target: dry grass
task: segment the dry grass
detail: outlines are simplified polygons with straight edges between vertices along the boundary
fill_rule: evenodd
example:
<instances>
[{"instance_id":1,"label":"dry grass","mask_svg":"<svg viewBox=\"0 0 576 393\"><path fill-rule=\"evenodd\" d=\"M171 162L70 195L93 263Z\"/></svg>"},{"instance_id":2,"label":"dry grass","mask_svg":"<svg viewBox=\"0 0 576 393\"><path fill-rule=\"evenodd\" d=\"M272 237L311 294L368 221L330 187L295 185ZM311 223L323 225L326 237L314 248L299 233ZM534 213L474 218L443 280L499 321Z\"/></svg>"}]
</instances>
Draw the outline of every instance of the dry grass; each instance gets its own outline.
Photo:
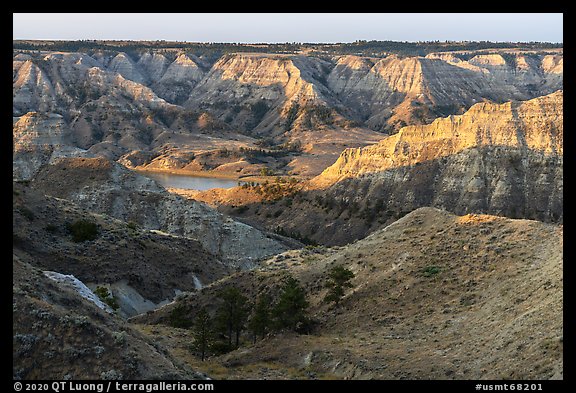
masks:
<instances>
[{"instance_id":1,"label":"dry grass","mask_svg":"<svg viewBox=\"0 0 576 393\"><path fill-rule=\"evenodd\" d=\"M305 336L281 334L210 360L211 365L222 364L227 370L215 368L213 372L222 377L280 378L425 379L533 379L562 378L562 227L532 221L475 215L459 217L434 209L425 208L417 210L387 228L349 246L326 249L312 255L310 250L290 251L282 262L272 262L258 271L249 272L221 281L252 289L271 287L287 271L299 279L309 294L311 317L318 323L312 335ZM322 302L327 268L339 263L354 271L353 286L337 309ZM207 303L215 288L198 296ZM261 371L265 369L276 370L282 369L282 373ZM234 364L234 372L225 364Z\"/></svg>"}]
</instances>

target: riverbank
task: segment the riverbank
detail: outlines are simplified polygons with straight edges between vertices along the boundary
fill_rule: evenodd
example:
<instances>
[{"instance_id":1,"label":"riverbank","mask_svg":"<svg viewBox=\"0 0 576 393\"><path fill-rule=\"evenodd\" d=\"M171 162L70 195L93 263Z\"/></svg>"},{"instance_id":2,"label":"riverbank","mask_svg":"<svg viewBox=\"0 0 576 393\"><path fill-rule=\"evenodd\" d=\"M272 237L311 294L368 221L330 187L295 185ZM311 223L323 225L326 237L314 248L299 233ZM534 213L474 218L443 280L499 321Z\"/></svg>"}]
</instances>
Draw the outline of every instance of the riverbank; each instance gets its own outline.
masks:
<instances>
[{"instance_id":1,"label":"riverbank","mask_svg":"<svg viewBox=\"0 0 576 393\"><path fill-rule=\"evenodd\" d=\"M164 174L171 175L195 177L210 178L226 180L234 180L242 182L249 182L262 183L266 181L272 182L279 176L244 175L240 176L236 173L216 171L197 171L178 169L153 169L131 168L134 170L142 174L150 173L155 174ZM280 177L294 177L300 179L303 177L299 176L292 176L280 175Z\"/></svg>"},{"instance_id":2,"label":"riverbank","mask_svg":"<svg viewBox=\"0 0 576 393\"><path fill-rule=\"evenodd\" d=\"M214 178L232 180L241 180L245 178L251 176L238 176L237 174L225 172L207 171L197 171L178 169L150 169L134 168L132 169L143 174L147 173L166 174L185 176L195 177Z\"/></svg>"}]
</instances>

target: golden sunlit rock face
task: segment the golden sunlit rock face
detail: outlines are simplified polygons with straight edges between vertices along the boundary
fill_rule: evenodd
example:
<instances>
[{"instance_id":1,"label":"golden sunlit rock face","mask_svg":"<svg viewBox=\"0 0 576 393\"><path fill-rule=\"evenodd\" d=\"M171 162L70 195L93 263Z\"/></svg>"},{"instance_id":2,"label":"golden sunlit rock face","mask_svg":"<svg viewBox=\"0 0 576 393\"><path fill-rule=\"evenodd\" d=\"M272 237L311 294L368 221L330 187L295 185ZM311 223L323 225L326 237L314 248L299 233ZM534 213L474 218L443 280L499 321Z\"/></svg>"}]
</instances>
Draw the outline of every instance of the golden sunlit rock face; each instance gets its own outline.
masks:
<instances>
[{"instance_id":1,"label":"golden sunlit rock face","mask_svg":"<svg viewBox=\"0 0 576 393\"><path fill-rule=\"evenodd\" d=\"M377 144L363 148L345 150L335 163L312 181L312 185L325 186L346 178L373 174L394 168L411 165L454 155L470 148L487 146L511 147L527 152L539 153L547 155L563 156L563 92L559 91L550 95L523 102L510 102L502 104L486 103L476 104L464 114L437 119L429 125L408 126L401 129L398 133L383 140Z\"/></svg>"},{"instance_id":2,"label":"golden sunlit rock face","mask_svg":"<svg viewBox=\"0 0 576 393\"><path fill-rule=\"evenodd\" d=\"M252 213L242 215L260 224L280 226L322 244L342 245L364 237L373 231L391 223L418 207L432 206L461 215L473 213L532 219L558 223L563 223L563 91L530 100L502 103L478 103L464 114L440 118L427 125L408 126L370 146L346 149L334 163L317 176L304 184L302 191L288 207L279 201L271 206L264 204L253 204Z\"/></svg>"},{"instance_id":3,"label":"golden sunlit rock face","mask_svg":"<svg viewBox=\"0 0 576 393\"><path fill-rule=\"evenodd\" d=\"M534 380L563 378L563 49L561 44L533 43L360 41L346 44L240 44L149 41L13 41L13 379L479 379Z\"/></svg>"}]
</instances>

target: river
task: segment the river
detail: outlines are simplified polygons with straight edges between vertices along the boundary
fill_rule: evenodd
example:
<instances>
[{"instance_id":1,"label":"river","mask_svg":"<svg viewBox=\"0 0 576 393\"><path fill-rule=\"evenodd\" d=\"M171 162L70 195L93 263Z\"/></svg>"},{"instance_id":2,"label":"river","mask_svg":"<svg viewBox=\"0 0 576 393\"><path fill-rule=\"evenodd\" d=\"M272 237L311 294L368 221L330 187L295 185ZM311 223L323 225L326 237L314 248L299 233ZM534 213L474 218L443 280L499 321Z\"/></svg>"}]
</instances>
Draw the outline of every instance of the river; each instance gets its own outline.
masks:
<instances>
[{"instance_id":1,"label":"river","mask_svg":"<svg viewBox=\"0 0 576 393\"><path fill-rule=\"evenodd\" d=\"M142 172L140 173L155 180L165 188L176 188L196 190L206 190L216 188L230 188L238 185L238 180L209 177L203 177L168 173L146 172Z\"/></svg>"}]
</instances>

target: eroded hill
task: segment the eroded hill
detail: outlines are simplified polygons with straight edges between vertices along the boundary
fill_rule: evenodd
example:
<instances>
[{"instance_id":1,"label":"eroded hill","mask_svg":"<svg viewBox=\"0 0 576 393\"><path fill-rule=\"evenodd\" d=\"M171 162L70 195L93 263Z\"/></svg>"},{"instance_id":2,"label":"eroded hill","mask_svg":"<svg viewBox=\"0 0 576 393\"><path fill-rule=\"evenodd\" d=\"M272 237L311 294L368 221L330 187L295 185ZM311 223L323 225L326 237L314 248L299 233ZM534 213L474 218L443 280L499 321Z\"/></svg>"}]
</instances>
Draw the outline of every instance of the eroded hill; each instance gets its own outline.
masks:
<instances>
[{"instance_id":1,"label":"eroded hill","mask_svg":"<svg viewBox=\"0 0 576 393\"><path fill-rule=\"evenodd\" d=\"M98 214L82 208L68 200L47 196L28 186L15 183L13 190L13 254L40 269L67 275L72 275L94 290L98 286L107 286L119 301L121 315L130 316L155 308L158 304L172 301L179 292L196 290L203 285L226 276L236 269L208 251L197 240L148 230L133 222L121 221L104 214ZM85 229L75 238L70 226L79 222L95 223L96 229L93 233Z\"/></svg>"},{"instance_id":2,"label":"eroded hill","mask_svg":"<svg viewBox=\"0 0 576 393\"><path fill-rule=\"evenodd\" d=\"M127 169L121 165L101 157L61 157L42 167L30 184L35 189L48 195L69 200L92 212L105 214L128 223L132 222L148 230L157 230L178 236L190 238L199 242L203 248L233 266L240 268L250 268L260 259L284 251L290 247L290 242L284 243L282 238L276 235L264 232L226 216L199 202L187 200L168 192L151 179Z\"/></svg>"},{"instance_id":3,"label":"eroded hill","mask_svg":"<svg viewBox=\"0 0 576 393\"><path fill-rule=\"evenodd\" d=\"M39 269L29 263L34 261L25 256L13 254L13 273L13 379L18 380L61 380L72 379L76 380L93 379L103 380L118 379L206 379L205 375L194 371L169 355L166 349L144 336L124 321L117 317L112 317L107 313L82 297L74 290L59 284L48 277Z\"/></svg>"},{"instance_id":4,"label":"eroded hill","mask_svg":"<svg viewBox=\"0 0 576 393\"><path fill-rule=\"evenodd\" d=\"M395 220L418 207L434 206L459 214L486 213L516 218L526 218L552 222L563 222L563 95L561 91L531 100L501 104L489 103L476 104L464 114L440 118L428 125L409 126L371 146L345 150L335 163L295 192L272 201L256 202L248 198L241 210L231 206L241 206L240 194L230 190L221 191L217 196L207 192L197 193L193 197L219 204L223 210L284 233L297 233L302 238L325 244L344 244L364 237L372 231ZM243 191L254 195L256 189Z\"/></svg>"},{"instance_id":5,"label":"eroded hill","mask_svg":"<svg viewBox=\"0 0 576 393\"><path fill-rule=\"evenodd\" d=\"M93 49L83 52L13 50L13 111L16 139L31 126L29 116L47 116L58 121L58 134L66 144L137 167L163 169L181 169L202 164L194 160L196 155L226 148L239 154L232 167L221 167L220 171L250 175L257 174L263 162L278 172L310 177L319 174L345 147L357 147L376 142L386 133L395 133L403 126L429 123L437 117L462 113L476 103L488 100L501 103L512 100L525 100L554 92L563 87L563 56L561 50L497 50L490 52L432 53L424 57L405 57L384 53L377 57L332 54L328 55L297 53L227 53L215 58L195 54L190 50L174 48L158 51L143 48L129 52ZM258 160L239 151L239 147L255 149L285 146L298 143L302 150L286 152L282 160L273 154L262 154ZM22 150L25 146L16 145L16 150Z\"/></svg>"},{"instance_id":6,"label":"eroded hill","mask_svg":"<svg viewBox=\"0 0 576 393\"><path fill-rule=\"evenodd\" d=\"M210 370L216 378L242 378L451 379L539 379L562 378L563 341L562 304L563 283L562 262L562 226L527 220L517 220L485 215L456 216L434 208L420 208L362 240L343 247L290 251L270 259L267 265L253 271L234 274L151 314L136 318L140 330L171 348L171 353L204 370ZM181 349L190 337L188 332L167 326L169 313L178 304L186 305L191 319L202 305L213 311L219 289L232 285L238 287L252 300L262 293L276 294L281 280L287 274L296 277L305 289L310 303L309 314L316 323L310 334L274 333L252 345L251 334L244 335L243 344L238 350L212 358L205 364ZM354 271L353 287L347 291L339 307L323 302L328 268L338 264Z\"/></svg>"},{"instance_id":7,"label":"eroded hill","mask_svg":"<svg viewBox=\"0 0 576 393\"><path fill-rule=\"evenodd\" d=\"M86 44L86 51L34 50L21 45L13 53L13 312L14 377L18 379L118 378L141 379L203 378L260 379L327 378L370 379L563 379L562 274L563 196L563 49L539 47L429 53L418 57L361 51L334 52L321 46L272 53L264 48L222 52L195 48ZM241 349L201 362L190 349L192 332L168 326L172 310L183 305L191 320L203 305L213 314L220 288L236 285L253 301L262 292L275 296L282 280L289 274L300 280L310 301L311 330L305 336L281 330L253 344L246 331L241 337ZM178 196L128 168L209 172L235 177L261 176L260 183L224 190L178 192L196 201ZM337 308L324 302L328 268L339 265L354 271L353 285ZM107 288L121 305L117 315L92 292L99 286ZM75 239L75 223L88 232ZM219 207L220 213L200 201Z\"/></svg>"}]
</instances>

